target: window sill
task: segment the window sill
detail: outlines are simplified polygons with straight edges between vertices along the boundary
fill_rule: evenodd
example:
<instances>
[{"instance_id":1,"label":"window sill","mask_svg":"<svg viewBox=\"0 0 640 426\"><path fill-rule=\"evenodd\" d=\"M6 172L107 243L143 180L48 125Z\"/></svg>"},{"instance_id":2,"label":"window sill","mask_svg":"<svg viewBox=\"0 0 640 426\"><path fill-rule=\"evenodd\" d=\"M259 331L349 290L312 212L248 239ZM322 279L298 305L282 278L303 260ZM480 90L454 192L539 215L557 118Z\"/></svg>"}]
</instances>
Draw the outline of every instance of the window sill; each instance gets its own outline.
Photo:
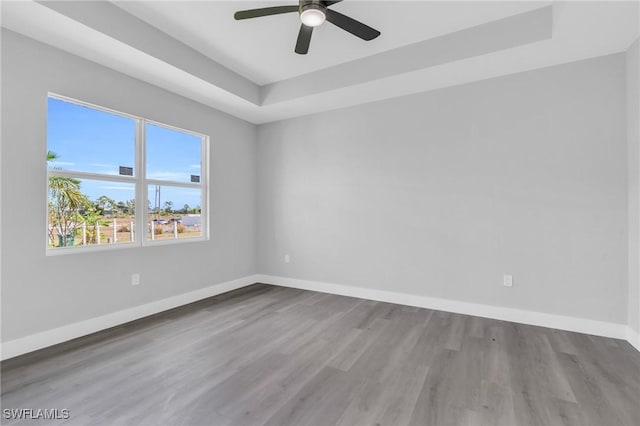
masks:
<instances>
[{"instance_id":1,"label":"window sill","mask_svg":"<svg viewBox=\"0 0 640 426\"><path fill-rule=\"evenodd\" d=\"M132 243L108 244L85 246L80 246L56 248L46 248L46 256L54 256L101 252L119 250L123 249L124 250L135 248L145 248L162 246L179 245L187 243L204 242L210 239L203 237L192 237L194 238L157 240L150 240L146 241L142 244L134 242Z\"/></svg>"}]
</instances>

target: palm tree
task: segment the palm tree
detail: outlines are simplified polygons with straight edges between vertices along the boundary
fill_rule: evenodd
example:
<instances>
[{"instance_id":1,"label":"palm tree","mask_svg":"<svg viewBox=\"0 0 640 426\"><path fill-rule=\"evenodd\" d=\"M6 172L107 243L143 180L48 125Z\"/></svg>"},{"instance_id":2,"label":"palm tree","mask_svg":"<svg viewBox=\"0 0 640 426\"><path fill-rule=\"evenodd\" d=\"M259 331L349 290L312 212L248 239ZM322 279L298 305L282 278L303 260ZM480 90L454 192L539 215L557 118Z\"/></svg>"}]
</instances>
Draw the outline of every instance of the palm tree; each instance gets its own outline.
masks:
<instances>
[{"instance_id":1,"label":"palm tree","mask_svg":"<svg viewBox=\"0 0 640 426\"><path fill-rule=\"evenodd\" d=\"M69 238L74 239L76 230L81 220L80 211L89 204L87 197L80 190L80 181L76 179L56 176L50 176L48 185L49 193L48 211L49 225L48 229L50 241L54 243L56 234L59 236L61 246L65 247L72 244ZM47 162L57 159L59 157L53 151L47 151Z\"/></svg>"}]
</instances>

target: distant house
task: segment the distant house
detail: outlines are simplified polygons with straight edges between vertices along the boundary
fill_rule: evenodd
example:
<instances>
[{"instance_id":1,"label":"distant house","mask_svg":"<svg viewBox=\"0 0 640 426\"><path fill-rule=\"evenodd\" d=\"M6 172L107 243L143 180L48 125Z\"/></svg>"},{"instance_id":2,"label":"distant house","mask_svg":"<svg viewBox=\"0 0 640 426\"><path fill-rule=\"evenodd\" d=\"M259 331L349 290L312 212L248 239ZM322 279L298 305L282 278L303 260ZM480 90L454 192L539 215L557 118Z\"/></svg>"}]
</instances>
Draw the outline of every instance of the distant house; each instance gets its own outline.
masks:
<instances>
[{"instance_id":1,"label":"distant house","mask_svg":"<svg viewBox=\"0 0 640 426\"><path fill-rule=\"evenodd\" d=\"M187 214L182 217L181 222L183 225L188 226L200 226L201 224L201 215L199 214Z\"/></svg>"}]
</instances>

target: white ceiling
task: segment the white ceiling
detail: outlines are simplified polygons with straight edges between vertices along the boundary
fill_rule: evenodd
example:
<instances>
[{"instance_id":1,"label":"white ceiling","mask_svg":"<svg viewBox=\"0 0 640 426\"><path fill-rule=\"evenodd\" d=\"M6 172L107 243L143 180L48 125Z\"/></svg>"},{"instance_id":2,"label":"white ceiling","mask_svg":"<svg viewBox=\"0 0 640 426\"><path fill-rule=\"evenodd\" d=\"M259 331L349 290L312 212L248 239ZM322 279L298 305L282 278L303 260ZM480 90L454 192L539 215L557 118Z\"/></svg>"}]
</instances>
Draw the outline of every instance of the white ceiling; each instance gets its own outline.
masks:
<instances>
[{"instance_id":1,"label":"white ceiling","mask_svg":"<svg viewBox=\"0 0 640 426\"><path fill-rule=\"evenodd\" d=\"M146 2L115 2L118 6L247 78L261 86L357 59L541 7L552 2L528 1L492 2L446 1L375 1L347 0L330 7L336 10L381 31L381 36L370 42L363 41L331 24L324 25L314 30L309 54L305 56L294 54L293 50L300 25L299 14L292 13L242 21L234 21L234 11L276 5L295 5L297 0L281 1L254 1L178 2L168 1Z\"/></svg>"},{"instance_id":2,"label":"white ceiling","mask_svg":"<svg viewBox=\"0 0 640 426\"><path fill-rule=\"evenodd\" d=\"M382 36L366 43L328 23L314 31L309 54L301 57L293 52L300 21L295 13L243 21L232 20L234 11L277 4L293 4L288 1L134 1L113 3L103 2L2 2L2 26L255 123L261 123L449 86L624 51L639 35L640 8L638 1L560 2L497 2L369 1L347 0L331 7L382 31Z\"/></svg>"}]
</instances>

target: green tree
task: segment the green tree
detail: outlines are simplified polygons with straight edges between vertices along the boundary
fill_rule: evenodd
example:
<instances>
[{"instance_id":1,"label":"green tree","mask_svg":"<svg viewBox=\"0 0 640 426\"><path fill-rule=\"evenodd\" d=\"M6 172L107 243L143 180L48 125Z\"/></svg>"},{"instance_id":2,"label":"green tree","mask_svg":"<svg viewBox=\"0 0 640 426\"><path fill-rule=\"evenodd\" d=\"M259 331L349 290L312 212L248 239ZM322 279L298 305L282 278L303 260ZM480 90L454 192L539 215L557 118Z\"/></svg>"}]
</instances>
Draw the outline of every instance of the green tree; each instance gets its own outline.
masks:
<instances>
[{"instance_id":1,"label":"green tree","mask_svg":"<svg viewBox=\"0 0 640 426\"><path fill-rule=\"evenodd\" d=\"M183 209L182 208L181 213L186 214L188 214L190 210L190 206L188 204L184 204Z\"/></svg>"},{"instance_id":2,"label":"green tree","mask_svg":"<svg viewBox=\"0 0 640 426\"><path fill-rule=\"evenodd\" d=\"M164 205L164 209L167 214L171 214L173 211L173 202L171 201L165 201Z\"/></svg>"},{"instance_id":3,"label":"green tree","mask_svg":"<svg viewBox=\"0 0 640 426\"><path fill-rule=\"evenodd\" d=\"M127 210L127 214L129 214L131 215L135 213L135 199L130 199L125 202L126 204Z\"/></svg>"},{"instance_id":4,"label":"green tree","mask_svg":"<svg viewBox=\"0 0 640 426\"><path fill-rule=\"evenodd\" d=\"M97 244L98 223L101 216L101 213L97 207L97 206L91 204L83 210L82 213L82 217L87 226L86 230L87 240L87 244Z\"/></svg>"},{"instance_id":5,"label":"green tree","mask_svg":"<svg viewBox=\"0 0 640 426\"><path fill-rule=\"evenodd\" d=\"M122 201L118 201L116 205L117 213L118 217L120 217L124 215L126 213L128 213L128 209L126 204Z\"/></svg>"},{"instance_id":6,"label":"green tree","mask_svg":"<svg viewBox=\"0 0 640 426\"><path fill-rule=\"evenodd\" d=\"M61 246L65 247L71 244L71 240L75 238L77 228L82 222L80 211L90 205L89 201L85 195L80 191L80 181L76 179L56 176L50 176L48 184L49 199L48 202L48 219L49 223L48 232L51 243L55 245L56 237L60 239ZM47 151L47 162L57 159L59 157L53 151Z\"/></svg>"},{"instance_id":7,"label":"green tree","mask_svg":"<svg viewBox=\"0 0 640 426\"><path fill-rule=\"evenodd\" d=\"M96 201L96 204L100 210L101 209L103 212L106 210L110 212L111 214L115 214L117 208L117 204L115 200L107 196L103 195L99 197L98 197Z\"/></svg>"}]
</instances>

